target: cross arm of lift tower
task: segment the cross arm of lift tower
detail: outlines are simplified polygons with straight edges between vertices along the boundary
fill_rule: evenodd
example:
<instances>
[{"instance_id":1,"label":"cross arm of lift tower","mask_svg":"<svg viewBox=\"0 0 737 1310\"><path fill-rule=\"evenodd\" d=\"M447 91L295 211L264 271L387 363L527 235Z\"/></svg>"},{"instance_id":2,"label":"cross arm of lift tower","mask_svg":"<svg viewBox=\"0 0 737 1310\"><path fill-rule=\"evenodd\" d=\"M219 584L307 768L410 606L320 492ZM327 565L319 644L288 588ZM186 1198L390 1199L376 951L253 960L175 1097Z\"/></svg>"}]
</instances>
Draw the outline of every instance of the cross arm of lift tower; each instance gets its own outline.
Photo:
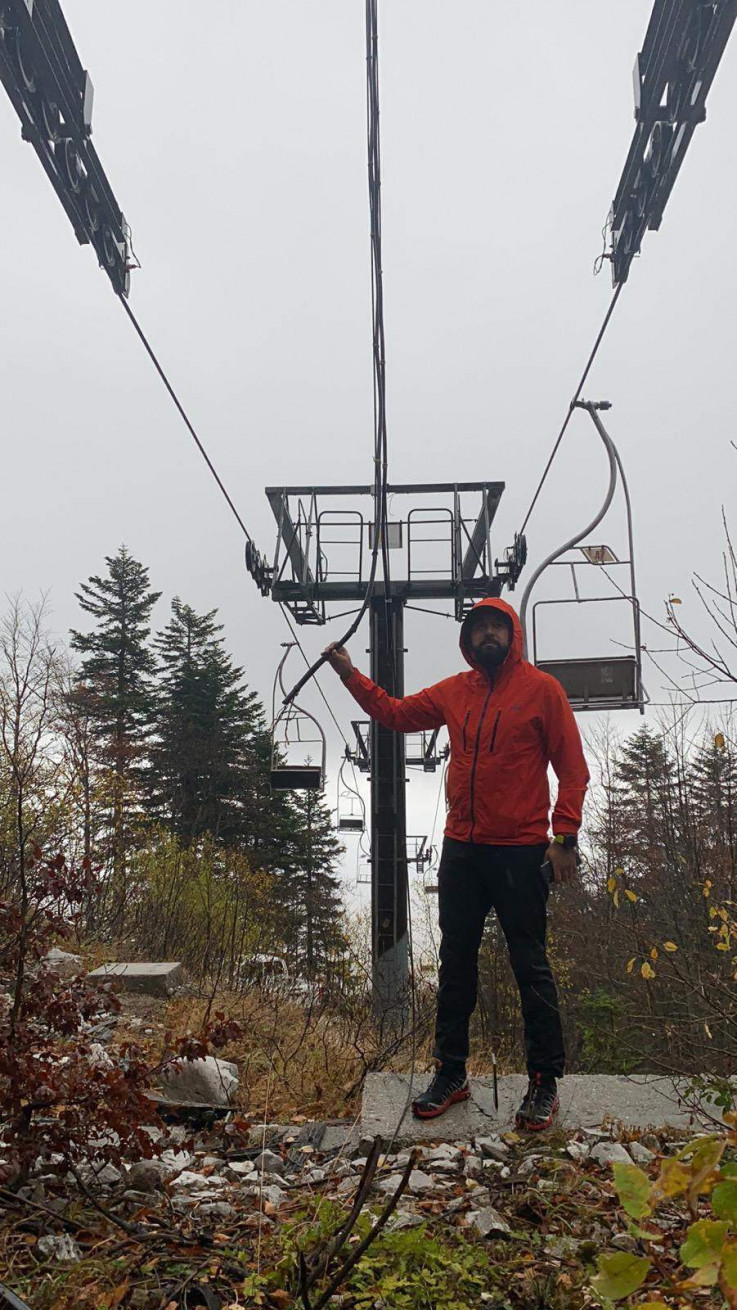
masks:
<instances>
[{"instance_id":1,"label":"cross arm of lift tower","mask_svg":"<svg viewBox=\"0 0 737 1310\"><path fill-rule=\"evenodd\" d=\"M20 120L22 138L32 145L70 221L80 244L91 244L117 295L127 297L132 260L130 231L91 140L93 91L91 79L81 62L58 0L0 0L0 80Z\"/></svg>"},{"instance_id":2,"label":"cross arm of lift tower","mask_svg":"<svg viewBox=\"0 0 737 1310\"><path fill-rule=\"evenodd\" d=\"M514 587L525 559L523 542L506 552L503 562L492 558L492 528L504 489L504 482L474 482L390 485L387 489L388 502L405 501L387 525L387 544L397 565L392 571L391 581L375 580L371 595L404 603L444 600L454 602L456 619L461 620L470 606L483 596L500 594L502 586ZM272 598L288 606L298 623L323 625L327 620L326 606L332 602L363 602L369 586L370 559L375 527L370 515L366 517L359 503L374 492L368 485L270 487L265 490L277 524L277 540L270 576Z\"/></svg>"},{"instance_id":3,"label":"cross arm of lift tower","mask_svg":"<svg viewBox=\"0 0 737 1310\"><path fill-rule=\"evenodd\" d=\"M706 119L706 100L737 17L737 0L655 0L645 38L634 67L635 130L608 221L611 234L611 249L604 255L612 261L613 284L620 286L627 280L633 258L639 253L646 229L657 230L696 127Z\"/></svg>"}]
</instances>

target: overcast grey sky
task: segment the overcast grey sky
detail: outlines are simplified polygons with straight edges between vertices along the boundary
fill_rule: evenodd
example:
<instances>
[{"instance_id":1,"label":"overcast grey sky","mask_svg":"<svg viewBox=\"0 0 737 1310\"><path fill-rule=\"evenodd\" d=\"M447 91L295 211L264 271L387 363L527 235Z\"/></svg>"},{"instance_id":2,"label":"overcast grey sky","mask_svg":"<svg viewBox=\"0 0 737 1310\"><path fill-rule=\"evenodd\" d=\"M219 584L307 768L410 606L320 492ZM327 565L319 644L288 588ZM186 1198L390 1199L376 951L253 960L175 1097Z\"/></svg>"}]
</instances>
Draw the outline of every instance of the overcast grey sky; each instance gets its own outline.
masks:
<instances>
[{"instance_id":1,"label":"overcast grey sky","mask_svg":"<svg viewBox=\"0 0 737 1310\"><path fill-rule=\"evenodd\" d=\"M263 491L265 484L371 480L372 436L369 270L365 127L364 7L360 0L211 0L129 0L123 11L86 0L63 0L71 31L95 85L94 142L134 235L143 270L133 275L131 300L262 550L273 551L273 522ZM478 0L381 0L379 14L390 477L393 481L499 479L507 483L494 542L499 553L519 526L610 296L609 269L594 280L591 269L633 130L632 67L649 19L650 0L534 0L509 7ZM0 273L5 311L0 344L4 441L0 584L6 592L50 590L54 624L61 633L80 618L72 592L122 541L150 567L153 586L203 609L219 607L234 654L256 690L267 698L284 628L276 607L261 598L242 567L242 539L88 248L80 247L5 96L0 103L4 201L0 215ZM635 507L642 603L658 612L670 590L686 597L692 568L715 575L721 550L720 504L730 502L735 473L734 313L737 273L733 242L737 173L737 38L732 38L659 233L647 234L587 392L614 401L610 425L625 460ZM532 562L588 519L603 495L607 472L597 443L582 416L572 426L529 529ZM415 615L408 622L407 689L444 677L458 665L456 626ZM419 829L435 799L431 780L410 789ZM348 721L353 702L336 684L335 709ZM321 643L314 629L304 639L311 655Z\"/></svg>"}]
</instances>

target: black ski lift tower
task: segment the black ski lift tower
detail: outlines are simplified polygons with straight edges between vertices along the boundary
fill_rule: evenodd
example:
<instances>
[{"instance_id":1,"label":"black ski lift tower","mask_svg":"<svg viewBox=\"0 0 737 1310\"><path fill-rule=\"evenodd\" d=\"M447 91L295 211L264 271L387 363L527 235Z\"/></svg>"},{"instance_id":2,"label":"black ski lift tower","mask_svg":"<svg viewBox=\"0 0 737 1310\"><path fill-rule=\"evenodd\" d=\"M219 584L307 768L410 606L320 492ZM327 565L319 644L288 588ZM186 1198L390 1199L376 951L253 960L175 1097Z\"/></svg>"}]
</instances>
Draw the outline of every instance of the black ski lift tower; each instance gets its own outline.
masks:
<instances>
[{"instance_id":1,"label":"black ski lift tower","mask_svg":"<svg viewBox=\"0 0 737 1310\"><path fill-rule=\"evenodd\" d=\"M438 747L439 729L405 734L405 763L408 768L417 768L426 773L435 773L437 769L449 756L449 746L447 741L443 747ZM371 724L370 720L352 720L352 726L356 740L356 746L348 755L354 766L366 774L370 774L370 740Z\"/></svg>"},{"instance_id":2,"label":"black ski lift tower","mask_svg":"<svg viewBox=\"0 0 737 1310\"><path fill-rule=\"evenodd\" d=\"M514 587L524 560L524 543L520 539L499 564L492 555L492 526L505 485L499 481L394 485L386 488L390 514L386 532L391 561L391 581L375 581L368 606L370 677L396 698L404 695L404 609L439 601L450 602L459 623L477 599L499 595L503 585ZM360 605L367 598L375 526L365 504L373 504L374 488L368 485L271 487L265 490L277 523L277 542L270 577L271 598L286 606L300 625L324 625L329 619L331 606ZM408 861L405 784L408 761L404 737L371 722L367 736L358 722L356 763L371 778L371 853L373 990L377 1014L396 1023L406 1012L409 971L407 925ZM430 734L410 756L419 767L432 771L439 757L436 738Z\"/></svg>"}]
</instances>

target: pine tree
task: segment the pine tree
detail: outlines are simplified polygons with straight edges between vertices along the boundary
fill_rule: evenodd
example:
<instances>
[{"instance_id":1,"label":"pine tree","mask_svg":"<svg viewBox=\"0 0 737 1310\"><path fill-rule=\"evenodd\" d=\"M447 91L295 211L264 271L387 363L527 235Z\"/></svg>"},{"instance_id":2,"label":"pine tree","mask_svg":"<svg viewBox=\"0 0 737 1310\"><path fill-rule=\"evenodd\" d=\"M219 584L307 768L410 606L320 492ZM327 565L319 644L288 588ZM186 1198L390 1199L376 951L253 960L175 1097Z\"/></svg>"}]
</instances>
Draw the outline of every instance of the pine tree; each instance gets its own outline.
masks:
<instances>
[{"instance_id":1,"label":"pine tree","mask_svg":"<svg viewBox=\"0 0 737 1310\"><path fill-rule=\"evenodd\" d=\"M705 872L715 885L715 895L731 901L737 893L737 753L730 741L719 733L715 739L709 730L691 762L689 775L694 817L705 862Z\"/></svg>"},{"instance_id":2,"label":"pine tree","mask_svg":"<svg viewBox=\"0 0 737 1310\"><path fill-rule=\"evenodd\" d=\"M155 641L160 673L156 713L156 742L152 752L151 782L154 806L186 846L207 832L227 846L243 835L243 819L254 774L253 739L262 728L258 697L243 686L241 669L236 668L223 648L222 625L216 622L216 610L201 616L177 597L173 600L171 621Z\"/></svg>"},{"instance_id":3,"label":"pine tree","mask_svg":"<svg viewBox=\"0 0 737 1310\"><path fill-rule=\"evenodd\" d=\"M110 782L107 805L113 879L113 922L119 927L127 899L127 850L131 837L130 816L148 734L152 704L152 677L156 663L149 647L151 612L160 595L150 589L148 569L131 556L124 545L115 556L106 558L107 576L92 575L76 595L82 610L96 621L90 633L71 631L71 647L82 656L79 677L88 714L101 747L101 753Z\"/></svg>"},{"instance_id":4,"label":"pine tree","mask_svg":"<svg viewBox=\"0 0 737 1310\"><path fill-rule=\"evenodd\" d=\"M616 837L621 863L626 862L630 881L659 879L665 869L678 837L678 782L674 763L667 752L663 740L646 727L633 735L621 749L616 762L611 800L616 818Z\"/></svg>"},{"instance_id":5,"label":"pine tree","mask_svg":"<svg viewBox=\"0 0 737 1310\"><path fill-rule=\"evenodd\" d=\"M217 610L201 615L175 597L170 623L154 641L160 666L155 718L156 736L151 752L149 780L152 810L187 846L208 833L221 845L247 854L255 870L280 868L286 830L289 826L288 802L283 795L272 795L269 786L270 742L259 698L244 683L242 670L234 665L224 648L223 625L216 622Z\"/></svg>"},{"instance_id":6,"label":"pine tree","mask_svg":"<svg viewBox=\"0 0 737 1310\"><path fill-rule=\"evenodd\" d=\"M291 805L291 840L285 850L287 854L281 879L279 897L283 914L283 931L292 971L311 979L323 979L330 970L330 963L346 944L341 924L342 904L336 868L342 849L336 836L330 811L322 797L311 791L294 794Z\"/></svg>"}]
</instances>

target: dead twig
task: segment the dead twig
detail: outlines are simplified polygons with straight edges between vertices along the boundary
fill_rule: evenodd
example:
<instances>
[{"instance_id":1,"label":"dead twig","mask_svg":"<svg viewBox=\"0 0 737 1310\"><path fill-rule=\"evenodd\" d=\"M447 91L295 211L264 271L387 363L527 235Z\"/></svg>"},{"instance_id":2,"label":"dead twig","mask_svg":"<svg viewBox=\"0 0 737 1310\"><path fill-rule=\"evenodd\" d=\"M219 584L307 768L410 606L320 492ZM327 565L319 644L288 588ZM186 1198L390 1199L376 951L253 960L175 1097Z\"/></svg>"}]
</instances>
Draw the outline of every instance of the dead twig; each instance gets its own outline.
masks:
<instances>
[{"instance_id":1,"label":"dead twig","mask_svg":"<svg viewBox=\"0 0 737 1310\"><path fill-rule=\"evenodd\" d=\"M92 1206L105 1218L117 1226L129 1236L138 1242L147 1242L151 1240L151 1236L144 1233L135 1226L130 1224L102 1206L86 1186L74 1165L70 1163L69 1168L81 1192Z\"/></svg>"},{"instance_id":2,"label":"dead twig","mask_svg":"<svg viewBox=\"0 0 737 1310\"><path fill-rule=\"evenodd\" d=\"M306 1272L306 1292L310 1289L320 1277L326 1277L330 1264L349 1237L362 1211L377 1170L382 1145L381 1138L375 1137L364 1166L354 1202L345 1221L325 1243L325 1244L304 1261Z\"/></svg>"},{"instance_id":3,"label":"dead twig","mask_svg":"<svg viewBox=\"0 0 737 1310\"><path fill-rule=\"evenodd\" d=\"M77 1221L61 1215L50 1207L21 1196L5 1188L0 1187L0 1197L15 1205L22 1205L28 1208L39 1211L50 1216L70 1231L82 1231L85 1226Z\"/></svg>"},{"instance_id":4,"label":"dead twig","mask_svg":"<svg viewBox=\"0 0 737 1310\"><path fill-rule=\"evenodd\" d=\"M395 1191L371 1230L337 1272L331 1282L314 1308L314 1310L323 1310L344 1280L355 1266L382 1230L396 1207L400 1198L407 1186L411 1172L416 1162L416 1154L412 1152L399 1183Z\"/></svg>"}]
</instances>

